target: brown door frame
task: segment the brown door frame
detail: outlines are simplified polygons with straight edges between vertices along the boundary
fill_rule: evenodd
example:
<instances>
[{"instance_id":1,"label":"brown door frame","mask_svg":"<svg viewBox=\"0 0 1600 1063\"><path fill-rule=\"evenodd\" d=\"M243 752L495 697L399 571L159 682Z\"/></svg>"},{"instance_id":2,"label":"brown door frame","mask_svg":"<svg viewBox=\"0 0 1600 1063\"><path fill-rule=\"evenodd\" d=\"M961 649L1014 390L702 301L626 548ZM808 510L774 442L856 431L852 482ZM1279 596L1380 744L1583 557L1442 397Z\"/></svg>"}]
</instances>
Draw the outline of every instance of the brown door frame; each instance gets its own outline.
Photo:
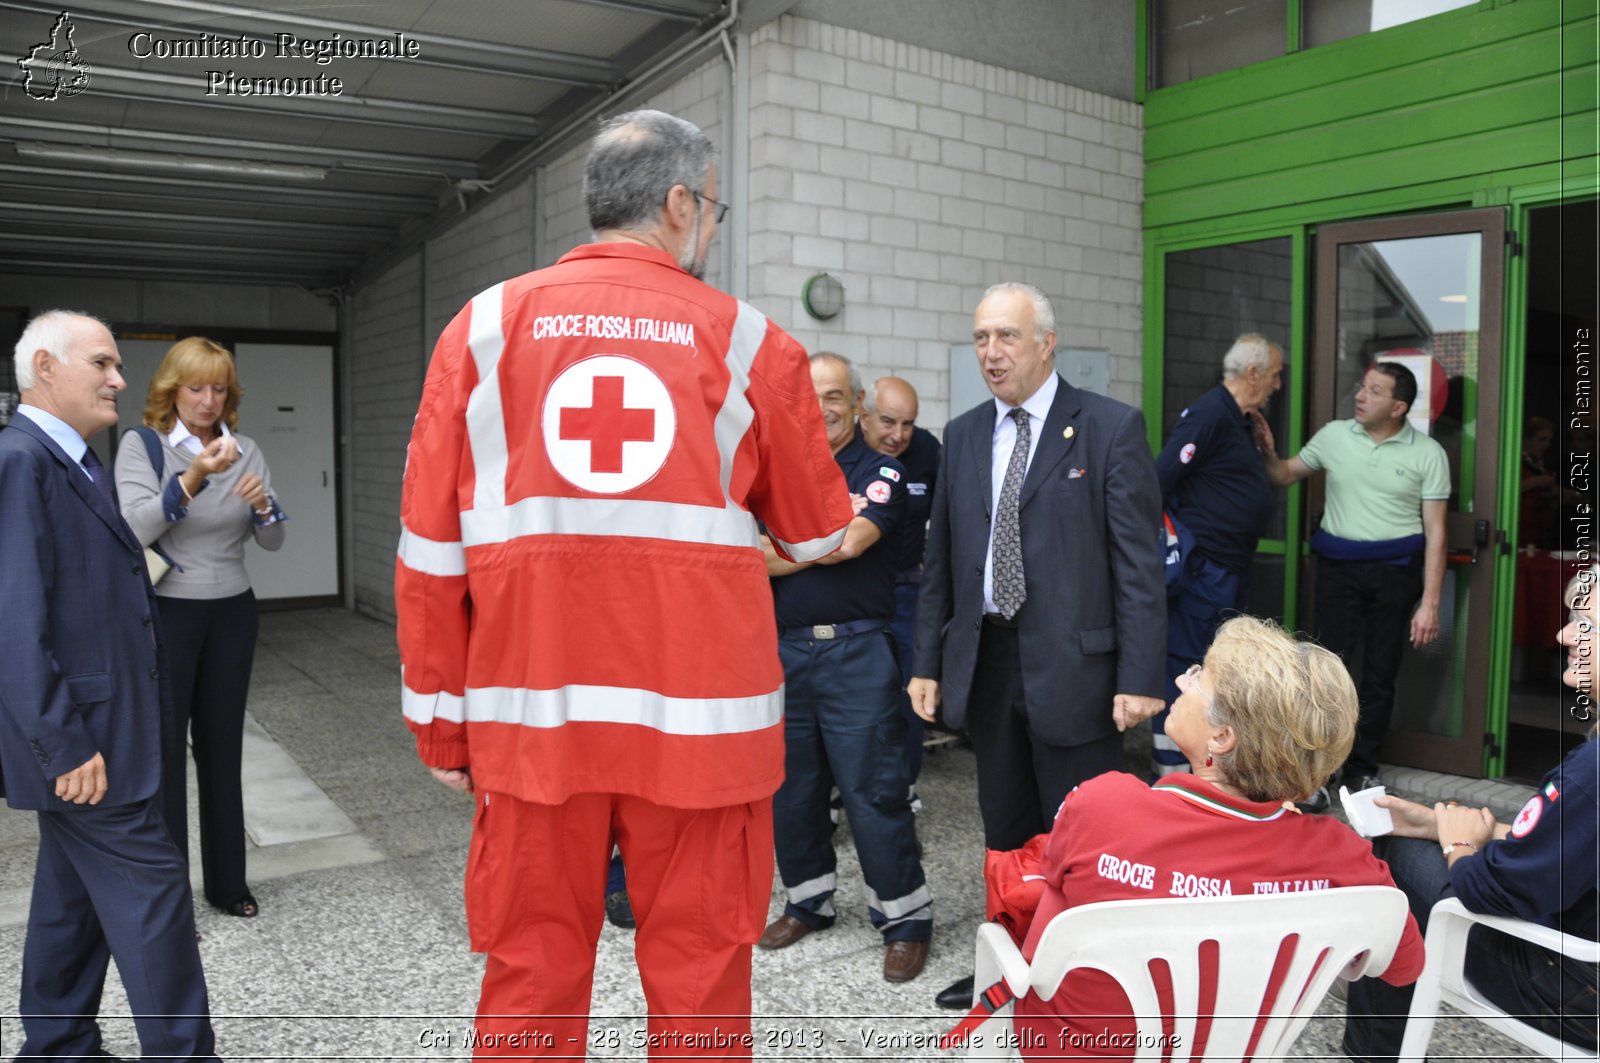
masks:
<instances>
[{"instance_id":1,"label":"brown door frame","mask_svg":"<svg viewBox=\"0 0 1600 1063\"><path fill-rule=\"evenodd\" d=\"M1391 727L1382 751L1385 761L1475 777L1483 772L1493 605L1497 487L1499 423L1501 404L1505 237L1507 221L1505 208L1489 208L1321 225L1315 232L1313 287L1313 331L1308 385L1309 425L1320 426L1335 417L1338 400L1335 377L1339 245L1479 232L1481 239L1477 398L1472 513L1449 512L1447 516L1447 551L1453 557L1472 554L1477 522L1488 521L1490 542L1477 556L1477 564L1487 567L1483 577L1473 580L1468 600L1467 671L1462 687L1461 738L1451 738ZM1305 519L1324 510L1324 481L1320 476L1309 484ZM1308 623L1314 615L1315 578L1311 578L1301 596L1301 615Z\"/></svg>"}]
</instances>

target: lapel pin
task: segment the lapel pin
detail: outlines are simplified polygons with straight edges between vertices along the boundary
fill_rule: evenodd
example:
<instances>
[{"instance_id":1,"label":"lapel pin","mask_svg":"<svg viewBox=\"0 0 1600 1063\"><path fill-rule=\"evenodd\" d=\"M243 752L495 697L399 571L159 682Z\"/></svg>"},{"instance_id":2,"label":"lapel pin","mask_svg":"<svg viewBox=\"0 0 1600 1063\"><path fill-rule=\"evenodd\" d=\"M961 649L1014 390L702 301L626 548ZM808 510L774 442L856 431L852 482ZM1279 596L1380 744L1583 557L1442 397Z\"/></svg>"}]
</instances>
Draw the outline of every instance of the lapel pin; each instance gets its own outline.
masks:
<instances>
[{"instance_id":1,"label":"lapel pin","mask_svg":"<svg viewBox=\"0 0 1600 1063\"><path fill-rule=\"evenodd\" d=\"M1062 431L1063 438L1068 440L1072 439L1075 433L1075 428L1070 425L1066 427Z\"/></svg>"}]
</instances>

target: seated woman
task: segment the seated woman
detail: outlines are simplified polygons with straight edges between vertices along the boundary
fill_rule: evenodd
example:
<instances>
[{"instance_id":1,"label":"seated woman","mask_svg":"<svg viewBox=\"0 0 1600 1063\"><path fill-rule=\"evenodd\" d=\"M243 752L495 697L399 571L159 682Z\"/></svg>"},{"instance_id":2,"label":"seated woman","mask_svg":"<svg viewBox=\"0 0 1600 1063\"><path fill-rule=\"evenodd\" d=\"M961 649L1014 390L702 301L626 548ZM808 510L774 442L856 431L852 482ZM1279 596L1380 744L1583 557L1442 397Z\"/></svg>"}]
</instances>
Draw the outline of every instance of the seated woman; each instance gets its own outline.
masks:
<instances>
[{"instance_id":1,"label":"seated woman","mask_svg":"<svg viewBox=\"0 0 1600 1063\"><path fill-rule=\"evenodd\" d=\"M1099 901L1182 896L1244 895L1392 884L1388 869L1354 831L1330 817L1300 815L1292 804L1323 784L1349 752L1358 713L1353 683L1338 656L1262 620L1239 616L1222 625L1204 661L1179 677L1180 695L1172 705L1166 731L1190 762L1192 773L1172 774L1149 786L1130 774L1108 772L1069 793L1055 821L1043 854L1044 893L1022 949L1029 961L1051 917L1068 908ZM1112 979L1096 970L1071 971L1052 1000L1018 999L1014 1025L1053 1059L1070 1042L1069 1059L1121 1054L1135 1029L1126 996ZM1423 966L1423 941L1410 919L1384 980L1402 984L1414 981ZM1066 1027L1079 1036L1066 1040Z\"/></svg>"},{"instance_id":2,"label":"seated woman","mask_svg":"<svg viewBox=\"0 0 1600 1063\"><path fill-rule=\"evenodd\" d=\"M1597 891L1600 839L1600 744L1600 724L1546 776L1510 826L1498 823L1487 809L1473 809L1450 802L1429 808L1392 796L1377 800L1393 814L1394 834L1377 839L1374 848L1388 859L1398 885L1407 893L1417 924L1425 928L1433 904L1454 895L1471 911L1519 918L1593 940L1600 936L1600 895ZM1556 1037L1592 1051L1596 1046L1597 969L1480 925L1469 934L1465 963L1466 978L1491 1002ZM1400 1049L1412 990L1364 979L1350 986L1344 1051L1357 1062L1393 1059ZM1557 636L1569 653L1562 681L1579 692L1579 699L1551 700L1557 711L1579 710L1594 718L1597 689L1594 627L1600 622L1600 566L1592 566L1568 584L1565 599L1573 617Z\"/></svg>"}]
</instances>

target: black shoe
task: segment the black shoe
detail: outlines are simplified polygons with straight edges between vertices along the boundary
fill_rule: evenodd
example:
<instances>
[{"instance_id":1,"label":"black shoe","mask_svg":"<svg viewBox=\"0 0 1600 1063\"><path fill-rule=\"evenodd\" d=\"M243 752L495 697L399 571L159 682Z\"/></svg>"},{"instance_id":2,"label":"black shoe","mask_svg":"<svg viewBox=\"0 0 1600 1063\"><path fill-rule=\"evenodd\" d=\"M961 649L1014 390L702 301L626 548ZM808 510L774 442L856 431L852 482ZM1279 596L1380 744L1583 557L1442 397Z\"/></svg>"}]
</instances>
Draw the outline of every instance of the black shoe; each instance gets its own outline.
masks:
<instances>
[{"instance_id":1,"label":"black shoe","mask_svg":"<svg viewBox=\"0 0 1600 1063\"><path fill-rule=\"evenodd\" d=\"M969 1010L973 1007L975 979L975 975L968 975L949 986L936 995L935 1001L938 1007L954 1010Z\"/></svg>"},{"instance_id":2,"label":"black shoe","mask_svg":"<svg viewBox=\"0 0 1600 1063\"><path fill-rule=\"evenodd\" d=\"M1305 814L1322 814L1327 813L1331 805L1331 795L1328 785L1320 787L1304 800L1296 803L1297 810Z\"/></svg>"},{"instance_id":3,"label":"black shoe","mask_svg":"<svg viewBox=\"0 0 1600 1063\"><path fill-rule=\"evenodd\" d=\"M1347 780L1345 784L1352 794L1365 790L1385 785L1377 775L1362 775L1351 781Z\"/></svg>"},{"instance_id":4,"label":"black shoe","mask_svg":"<svg viewBox=\"0 0 1600 1063\"><path fill-rule=\"evenodd\" d=\"M624 929L636 929L636 922L626 890L619 890L605 895L605 912L607 920L614 926Z\"/></svg>"}]
</instances>

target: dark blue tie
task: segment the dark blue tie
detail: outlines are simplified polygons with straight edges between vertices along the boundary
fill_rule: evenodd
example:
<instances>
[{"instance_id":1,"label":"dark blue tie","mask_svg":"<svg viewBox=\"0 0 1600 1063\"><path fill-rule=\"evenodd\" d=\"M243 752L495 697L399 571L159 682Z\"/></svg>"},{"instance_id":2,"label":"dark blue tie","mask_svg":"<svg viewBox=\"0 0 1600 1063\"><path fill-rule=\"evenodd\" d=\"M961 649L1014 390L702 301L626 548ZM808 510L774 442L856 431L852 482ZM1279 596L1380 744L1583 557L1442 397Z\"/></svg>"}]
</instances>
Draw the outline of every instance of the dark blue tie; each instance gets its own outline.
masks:
<instances>
[{"instance_id":1,"label":"dark blue tie","mask_svg":"<svg viewBox=\"0 0 1600 1063\"><path fill-rule=\"evenodd\" d=\"M82 462L92 481L109 508L116 513L117 508L114 496L112 479L101 461L92 449L87 449Z\"/></svg>"}]
</instances>

